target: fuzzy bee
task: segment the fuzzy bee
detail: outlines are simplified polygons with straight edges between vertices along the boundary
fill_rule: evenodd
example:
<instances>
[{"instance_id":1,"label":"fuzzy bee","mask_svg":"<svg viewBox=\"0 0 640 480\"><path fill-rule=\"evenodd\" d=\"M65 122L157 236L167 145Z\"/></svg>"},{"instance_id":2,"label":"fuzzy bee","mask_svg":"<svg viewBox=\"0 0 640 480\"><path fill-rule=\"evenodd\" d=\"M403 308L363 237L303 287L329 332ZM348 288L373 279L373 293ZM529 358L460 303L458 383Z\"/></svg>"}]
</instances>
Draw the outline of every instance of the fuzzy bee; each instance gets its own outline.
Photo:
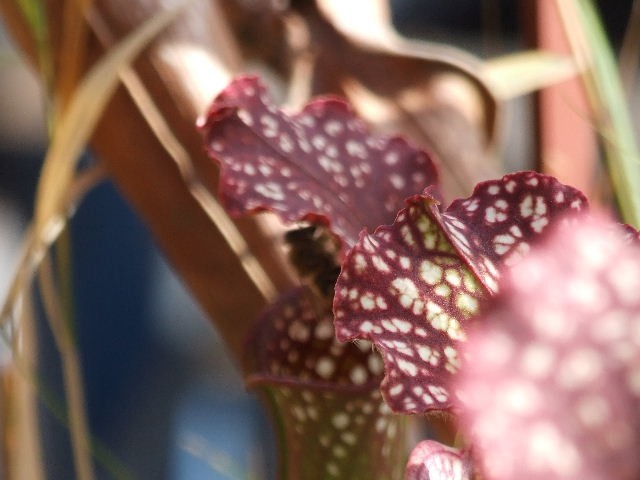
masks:
<instances>
[{"instance_id":1,"label":"fuzzy bee","mask_svg":"<svg viewBox=\"0 0 640 480\"><path fill-rule=\"evenodd\" d=\"M303 279L308 282L314 291L321 297L331 302L333 298L335 284L340 272L340 266L338 258L340 250L340 242L326 227L311 225L288 231L285 235L285 241L289 247L288 258Z\"/></svg>"}]
</instances>

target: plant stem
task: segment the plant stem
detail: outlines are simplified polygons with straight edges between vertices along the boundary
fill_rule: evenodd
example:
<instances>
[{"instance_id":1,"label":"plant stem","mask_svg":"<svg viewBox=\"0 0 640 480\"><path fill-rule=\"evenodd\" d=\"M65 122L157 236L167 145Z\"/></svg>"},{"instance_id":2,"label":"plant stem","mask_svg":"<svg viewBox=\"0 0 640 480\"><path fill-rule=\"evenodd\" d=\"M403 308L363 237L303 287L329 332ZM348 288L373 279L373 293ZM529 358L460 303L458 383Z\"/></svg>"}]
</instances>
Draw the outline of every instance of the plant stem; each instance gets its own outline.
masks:
<instances>
[{"instance_id":1,"label":"plant stem","mask_svg":"<svg viewBox=\"0 0 640 480\"><path fill-rule=\"evenodd\" d=\"M79 480L95 480L95 475L91 458L91 445L80 361L76 343L70 328L72 322L70 316L71 312L66 311L61 304L55 284L53 269L51 258L47 256L42 263L39 276L43 300L51 329L61 357L64 383L68 406L68 414L72 448L76 475Z\"/></svg>"}]
</instances>

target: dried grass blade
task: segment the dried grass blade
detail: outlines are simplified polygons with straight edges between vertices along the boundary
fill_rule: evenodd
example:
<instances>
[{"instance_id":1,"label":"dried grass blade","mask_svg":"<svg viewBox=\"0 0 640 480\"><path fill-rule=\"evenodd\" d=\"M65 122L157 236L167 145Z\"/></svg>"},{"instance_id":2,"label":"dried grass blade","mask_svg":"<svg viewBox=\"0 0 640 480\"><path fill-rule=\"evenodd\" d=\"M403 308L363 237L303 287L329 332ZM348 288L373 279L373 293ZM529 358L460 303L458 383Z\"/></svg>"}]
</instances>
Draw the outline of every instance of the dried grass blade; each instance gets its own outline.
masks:
<instances>
[{"instance_id":1,"label":"dried grass blade","mask_svg":"<svg viewBox=\"0 0 640 480\"><path fill-rule=\"evenodd\" d=\"M0 329L7 340L11 342L14 338L16 329L9 323L11 318L18 318L21 314L20 309L22 304L21 300L26 294L36 271L49 248L53 245L62 231L68 217L86 194L105 177L105 169L100 165L96 165L76 176L68 189L65 201L65 207L62 214L49 218L42 229L40 235L36 235L33 225L28 230L23 243L23 250L17 272L13 279L10 289L0 312Z\"/></svg>"},{"instance_id":2,"label":"dried grass blade","mask_svg":"<svg viewBox=\"0 0 640 480\"><path fill-rule=\"evenodd\" d=\"M44 259L39 271L39 276L42 295L47 316L54 338L62 359L62 368L63 378L67 400L67 408L75 471L78 479L83 480L92 480L96 478L91 457L91 446L83 383L80 357L65 314L56 285L53 262L48 254Z\"/></svg>"},{"instance_id":3,"label":"dried grass blade","mask_svg":"<svg viewBox=\"0 0 640 480\"><path fill-rule=\"evenodd\" d=\"M498 98L505 101L519 96L525 95L571 78L580 73L578 66L571 57L538 50L510 54L485 61L483 65L483 77L491 89Z\"/></svg>"},{"instance_id":4,"label":"dried grass blade","mask_svg":"<svg viewBox=\"0 0 640 480\"><path fill-rule=\"evenodd\" d=\"M65 193L73 178L77 161L108 101L118 84L120 69L132 61L154 36L167 26L187 3L181 7L163 12L153 17L109 51L88 73L71 96L68 104L53 126L53 139L45 160L36 200L35 235L38 240L41 236L43 227L49 219L59 217L64 206ZM62 367L66 392L74 463L77 477L82 480L93 480L95 476L91 456L90 439L79 355L65 319L64 309L60 305L51 265L46 261L41 272L42 292L47 313L62 359Z\"/></svg>"},{"instance_id":5,"label":"dried grass blade","mask_svg":"<svg viewBox=\"0 0 640 480\"><path fill-rule=\"evenodd\" d=\"M20 337L21 349L24 353L18 359L14 354L12 370L9 374L11 379L11 398L7 398L8 410L6 419L12 423L9 435L15 436L15 440L7 444L7 455L5 468L9 479L17 479L28 478L32 480L46 480L45 464L43 460L40 425L38 421L38 393L37 386L31 381L32 375L26 375L25 371L32 372L36 363L35 347L37 340L33 301L29 295L21 314L22 333ZM13 341L7 341L7 345L14 349Z\"/></svg>"},{"instance_id":6,"label":"dried grass blade","mask_svg":"<svg viewBox=\"0 0 640 480\"><path fill-rule=\"evenodd\" d=\"M37 193L35 220L29 239L29 247L14 282L8 303L4 306L2 320L9 319L15 306L15 301L24 294L30 282L32 272L45 255L46 247L52 243L65 226L68 189L73 183L77 161L108 101L118 84L120 69L131 61L148 43L158 33L172 21L187 3L179 7L165 11L153 17L113 48L88 73L70 99L68 106L53 126L53 138L46 157ZM65 334L56 338L62 356L66 390L69 403L69 415L76 473L81 480L92 480L95 476L91 459L90 443L83 394L79 358L69 335ZM59 332L65 322L59 308L55 308L57 293L51 282L45 282L46 287L42 289L51 322Z\"/></svg>"},{"instance_id":7,"label":"dried grass blade","mask_svg":"<svg viewBox=\"0 0 640 480\"><path fill-rule=\"evenodd\" d=\"M190 192L204 210L223 236L228 244L241 261L242 267L262 294L266 301L273 301L277 295L277 289L266 271L251 251L242 235L215 197L199 182L194 172L191 157L187 150L174 133L140 77L135 70L129 67L125 67L120 70L120 79L127 90L152 131L160 143L175 162L183 179L188 186ZM110 33L106 24L96 12L88 19L95 32L102 42L108 45L111 39Z\"/></svg>"},{"instance_id":8,"label":"dried grass blade","mask_svg":"<svg viewBox=\"0 0 640 480\"><path fill-rule=\"evenodd\" d=\"M54 116L61 115L72 97L79 82L81 80L86 59L88 32L85 16L93 4L93 0L66 0L63 5L61 45L59 49L59 66L55 89ZM54 119L53 125L57 124Z\"/></svg>"},{"instance_id":9,"label":"dried grass blade","mask_svg":"<svg viewBox=\"0 0 640 480\"><path fill-rule=\"evenodd\" d=\"M64 114L54 126L52 142L46 157L37 193L35 230L39 232L48 218L60 213L64 193L72 178L76 163L96 124L104 108L119 82L119 71L125 65L131 62L144 47L183 10L188 3L184 3L179 7L161 12L146 22L110 50L108 54L93 67L79 85Z\"/></svg>"}]
</instances>

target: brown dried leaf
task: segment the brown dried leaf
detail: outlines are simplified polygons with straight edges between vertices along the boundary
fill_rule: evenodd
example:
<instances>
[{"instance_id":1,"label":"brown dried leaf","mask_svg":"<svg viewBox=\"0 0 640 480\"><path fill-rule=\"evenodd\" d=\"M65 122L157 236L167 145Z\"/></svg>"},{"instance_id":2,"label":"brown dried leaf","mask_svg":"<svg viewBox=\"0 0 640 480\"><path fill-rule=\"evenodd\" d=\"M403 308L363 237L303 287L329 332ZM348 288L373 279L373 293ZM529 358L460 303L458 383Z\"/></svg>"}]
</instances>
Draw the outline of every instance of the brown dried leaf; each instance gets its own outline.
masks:
<instances>
[{"instance_id":1,"label":"brown dried leaf","mask_svg":"<svg viewBox=\"0 0 640 480\"><path fill-rule=\"evenodd\" d=\"M331 3L354 11L357 6L324 1L319 4L325 7L322 12L309 2L303 2L298 11L307 23L310 34L310 44L315 56L315 68L312 93L332 92L345 95L365 119L383 126L385 130L402 132L431 149L442 162L444 190L451 198L467 195L477 182L499 175L500 169L491 159L491 151L494 147L499 105L482 77L479 60L451 46L407 40L394 31L384 13L386 2L373 2L376 20L376 28L366 36L362 31L353 33L347 25L336 21L338 15L332 15L329 21L322 15L331 12L324 4ZM354 16L341 13L340 17L352 20Z\"/></svg>"}]
</instances>

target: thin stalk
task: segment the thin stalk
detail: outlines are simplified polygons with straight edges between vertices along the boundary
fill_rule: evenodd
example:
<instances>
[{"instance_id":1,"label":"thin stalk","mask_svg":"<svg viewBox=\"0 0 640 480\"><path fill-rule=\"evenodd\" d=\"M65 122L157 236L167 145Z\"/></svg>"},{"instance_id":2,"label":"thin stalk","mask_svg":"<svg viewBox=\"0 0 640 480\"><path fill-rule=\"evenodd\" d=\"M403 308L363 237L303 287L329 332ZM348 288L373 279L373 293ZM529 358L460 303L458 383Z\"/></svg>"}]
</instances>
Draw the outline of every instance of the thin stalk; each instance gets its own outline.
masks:
<instances>
[{"instance_id":1,"label":"thin stalk","mask_svg":"<svg viewBox=\"0 0 640 480\"><path fill-rule=\"evenodd\" d=\"M67 191L62 215L51 217L44 226L40 235L36 235L34 225L29 229L23 242L24 249L6 299L0 311L0 329L6 330L8 324L18 309L39 266L47 251L54 243L62 232L63 228L72 212L90 190L104 179L105 175L104 169L100 164L76 176Z\"/></svg>"},{"instance_id":2,"label":"thin stalk","mask_svg":"<svg viewBox=\"0 0 640 480\"><path fill-rule=\"evenodd\" d=\"M12 356L12 363L22 386L37 395L39 401L59 424L68 429L70 428L66 405L64 401L57 396L38 375L34 368L35 363L34 352L31 346L34 341L35 333L32 293L31 288L22 300L19 316L20 334L15 334L5 323L0 329L0 338L11 348ZM94 437L91 441L91 451L97 463L115 480L134 480L135 476L126 466L111 454L107 447ZM15 479L43 480L47 477L43 471L36 473L36 467L43 469L38 445L29 447L29 453L23 456L10 458L12 472ZM37 432L37 423L32 422L25 427ZM16 408L24 409L28 402L24 399ZM41 438L39 434L35 433L32 438ZM22 395L21 399L29 398Z\"/></svg>"},{"instance_id":3,"label":"thin stalk","mask_svg":"<svg viewBox=\"0 0 640 480\"><path fill-rule=\"evenodd\" d=\"M29 317L24 315L24 305L30 305L25 299L34 273L45 259L41 275L43 297L48 318L51 324L55 339L62 358L64 379L69 405L69 425L71 434L77 477L82 480L91 480L95 478L92 467L90 447L91 443L87 425L84 397L81 378L80 363L75 345L70 333L70 322L65 322L64 310L59 304L46 251L63 229L66 218L50 218L53 223L43 230L48 234L39 236L33 235L34 229L27 235L26 248L8 298L4 306L0 320L4 335L9 335L8 342L14 341L6 329L7 323L19 307L23 305L23 313L21 317L22 336L29 338L32 327L28 321ZM98 181L103 177L103 170L98 167L80 177L79 181L73 182L68 201L73 206ZM32 362L35 355L33 342L25 342L21 345L28 362Z\"/></svg>"},{"instance_id":4,"label":"thin stalk","mask_svg":"<svg viewBox=\"0 0 640 480\"><path fill-rule=\"evenodd\" d=\"M224 209L220 204L197 179L193 171L191 158L187 150L173 132L155 102L137 73L131 67L127 66L119 70L120 79L157 139L176 163L183 179L188 186L191 193L221 233L228 244L241 261L243 269L254 283L267 302L275 299L277 295L277 289L271 279L258 260L251 252L241 233L235 225L229 218ZM114 41L107 26L95 9L89 18L89 22L99 39L108 47Z\"/></svg>"},{"instance_id":5,"label":"thin stalk","mask_svg":"<svg viewBox=\"0 0 640 480\"><path fill-rule=\"evenodd\" d=\"M45 480L46 476L42 453L40 428L38 417L37 388L29 381L30 377L22 374L24 370L21 365L27 365L31 370L37 361L37 335L34 318L34 309L30 297L25 303L20 316L21 334L19 338L21 357L17 362L17 347L13 344L19 341L8 343L13 353L13 365L12 400L9 410L13 419L13 436L15 440L8 445L6 463L8 478L15 479Z\"/></svg>"},{"instance_id":6,"label":"thin stalk","mask_svg":"<svg viewBox=\"0 0 640 480\"><path fill-rule=\"evenodd\" d=\"M42 265L40 274L41 286L47 309L47 315L52 331L58 331L58 335L54 334L61 357L63 376L68 407L68 416L75 469L79 480L93 480L95 476L91 455L90 431L82 377L81 360L77 347L74 296L73 292L71 238L69 228L64 228L56 244L57 268L53 264L50 256L46 256ZM61 293L56 289L55 272L61 287ZM46 283L42 282L42 275L46 275Z\"/></svg>"},{"instance_id":7,"label":"thin stalk","mask_svg":"<svg viewBox=\"0 0 640 480\"><path fill-rule=\"evenodd\" d=\"M133 33L117 45L89 71L76 88L76 69L81 61L78 57L82 51L82 47L72 48L74 58L66 58L72 69L70 78L61 78L70 92L64 92L65 109L54 114L52 128L52 142L47 154L37 192L33 232L34 244L25 258L36 262L44 258L40 273L41 290L49 322L61 356L64 382L68 405L69 424L76 477L82 480L95 480L91 455L90 440L79 355L71 332L72 314L61 306L53 276L53 269L45 249L39 253L40 257L30 258L39 245L47 244L47 237L56 237L64 228L66 221L65 203L68 187L73 183L77 161L103 110L118 85L118 69L130 61L165 27L187 6L185 2L179 7L159 13L141 26ZM72 4L66 12L65 20L73 26L71 34L78 41L82 41L84 26L84 11L81 4ZM20 280L28 278L31 265L26 262L17 275ZM66 303L70 304L70 294L66 294ZM71 287L70 283L63 287L67 292ZM12 289L11 294L17 295L21 292ZM50 226L54 231L47 231ZM28 285L23 283L21 289Z\"/></svg>"},{"instance_id":8,"label":"thin stalk","mask_svg":"<svg viewBox=\"0 0 640 480\"><path fill-rule=\"evenodd\" d=\"M556 0L576 60L587 65L583 78L592 107L595 113L598 130L602 138L610 177L623 221L640 228L640 155L626 98L614 56L592 0Z\"/></svg>"},{"instance_id":9,"label":"thin stalk","mask_svg":"<svg viewBox=\"0 0 640 480\"><path fill-rule=\"evenodd\" d=\"M71 332L68 315L60 301L54 278L54 268L50 256L46 255L43 261L39 273L39 277L42 295L47 317L59 352L62 360L62 371L68 407L68 416L74 464L77 478L81 480L95 480L95 476L91 454L91 446L80 359L75 340Z\"/></svg>"},{"instance_id":10,"label":"thin stalk","mask_svg":"<svg viewBox=\"0 0 640 480\"><path fill-rule=\"evenodd\" d=\"M114 479L131 480L136 477L99 441L82 434L81 420L70 420L65 403L56 396L35 373L32 366L36 362L31 360L34 354L27 339L32 337L29 332L33 330L32 311L29 285L51 246L57 240L73 211L87 193L105 178L104 168L98 164L76 176L68 190L64 211L66 216L62 218L55 217L50 219L44 230L48 234L40 236L34 235L35 230L31 228L24 243L26 248L19 264L18 274L14 278L10 291L0 316L0 336L11 348L13 356L13 363L21 377L27 382L34 385L41 402L59 423L67 428L75 430L77 436L86 438L85 445L91 445L91 453L96 460ZM82 390L78 388L80 376L79 362L77 354L67 354L63 364L66 386L71 386L72 393L68 394L74 403L85 406ZM65 330L70 326L63 321L51 325L58 345L65 341ZM46 478L27 475L19 475L14 478ZM19 331L12 321L12 317L18 317ZM51 308L61 308L54 303Z\"/></svg>"}]
</instances>

